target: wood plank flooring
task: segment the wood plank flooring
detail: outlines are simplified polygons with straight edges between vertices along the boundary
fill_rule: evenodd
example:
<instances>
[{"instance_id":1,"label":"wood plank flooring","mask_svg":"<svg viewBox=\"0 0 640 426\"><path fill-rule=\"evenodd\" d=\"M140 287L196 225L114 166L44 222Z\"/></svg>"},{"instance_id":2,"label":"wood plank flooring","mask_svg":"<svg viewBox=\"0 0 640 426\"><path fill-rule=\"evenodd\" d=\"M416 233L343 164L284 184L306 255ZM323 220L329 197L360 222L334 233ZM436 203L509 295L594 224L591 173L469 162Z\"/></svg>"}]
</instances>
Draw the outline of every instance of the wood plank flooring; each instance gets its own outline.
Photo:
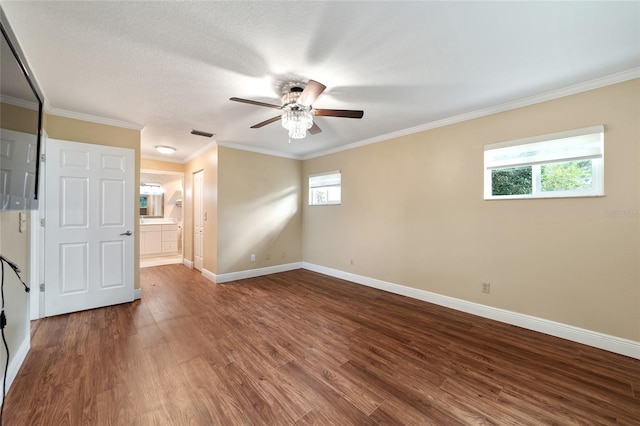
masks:
<instances>
[{"instance_id":1,"label":"wood plank flooring","mask_svg":"<svg viewBox=\"0 0 640 426\"><path fill-rule=\"evenodd\" d=\"M141 269L142 300L129 304L44 319L32 324L32 348L6 399L4 425L398 425L456 425L460 424L507 425L640 425L640 361L567 341L302 270L216 285L181 264Z\"/></svg>"}]
</instances>

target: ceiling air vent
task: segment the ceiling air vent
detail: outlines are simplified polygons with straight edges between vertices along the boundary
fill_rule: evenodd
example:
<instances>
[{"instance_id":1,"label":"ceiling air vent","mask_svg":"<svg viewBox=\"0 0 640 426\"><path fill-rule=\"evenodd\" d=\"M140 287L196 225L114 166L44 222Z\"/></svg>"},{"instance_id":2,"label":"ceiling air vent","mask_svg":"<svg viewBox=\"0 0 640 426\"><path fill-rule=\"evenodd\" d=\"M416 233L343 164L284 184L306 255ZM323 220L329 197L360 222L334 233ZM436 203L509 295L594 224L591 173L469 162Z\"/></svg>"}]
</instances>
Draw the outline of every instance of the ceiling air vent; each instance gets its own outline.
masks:
<instances>
[{"instance_id":1,"label":"ceiling air vent","mask_svg":"<svg viewBox=\"0 0 640 426\"><path fill-rule=\"evenodd\" d=\"M210 138L214 136L214 133L211 133L192 129L190 133L194 135L206 137Z\"/></svg>"}]
</instances>

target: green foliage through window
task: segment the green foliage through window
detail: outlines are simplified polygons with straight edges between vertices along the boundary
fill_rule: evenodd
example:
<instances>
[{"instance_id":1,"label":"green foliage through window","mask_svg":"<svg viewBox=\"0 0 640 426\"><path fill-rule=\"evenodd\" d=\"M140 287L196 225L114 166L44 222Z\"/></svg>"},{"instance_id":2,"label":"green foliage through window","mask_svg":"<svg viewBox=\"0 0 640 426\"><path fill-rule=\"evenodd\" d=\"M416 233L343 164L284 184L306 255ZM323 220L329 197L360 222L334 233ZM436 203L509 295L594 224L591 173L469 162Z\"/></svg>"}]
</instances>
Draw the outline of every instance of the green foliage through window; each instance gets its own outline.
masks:
<instances>
[{"instance_id":1,"label":"green foliage through window","mask_svg":"<svg viewBox=\"0 0 640 426\"><path fill-rule=\"evenodd\" d=\"M491 171L492 183L492 195L513 195L532 194L532 166L524 166L511 168L497 169Z\"/></svg>"},{"instance_id":2,"label":"green foliage through window","mask_svg":"<svg viewBox=\"0 0 640 426\"><path fill-rule=\"evenodd\" d=\"M578 161L572 161L549 164L541 165L541 185L542 191L563 191L590 188L592 179L592 165L591 160L582 160Z\"/></svg>"},{"instance_id":3,"label":"green foliage through window","mask_svg":"<svg viewBox=\"0 0 640 426\"><path fill-rule=\"evenodd\" d=\"M484 147L484 199L546 198L598 196L604 195L604 125L590 127L486 145Z\"/></svg>"}]
</instances>

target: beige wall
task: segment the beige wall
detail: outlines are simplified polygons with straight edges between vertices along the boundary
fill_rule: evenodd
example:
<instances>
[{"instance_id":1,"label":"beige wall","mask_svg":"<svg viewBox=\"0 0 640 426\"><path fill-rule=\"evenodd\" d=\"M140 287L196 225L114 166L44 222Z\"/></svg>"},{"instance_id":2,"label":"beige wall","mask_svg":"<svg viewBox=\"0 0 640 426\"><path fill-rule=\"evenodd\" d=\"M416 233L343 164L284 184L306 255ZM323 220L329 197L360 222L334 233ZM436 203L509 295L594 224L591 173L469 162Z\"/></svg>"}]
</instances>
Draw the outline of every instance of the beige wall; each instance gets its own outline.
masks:
<instances>
[{"instance_id":1,"label":"beige wall","mask_svg":"<svg viewBox=\"0 0 640 426\"><path fill-rule=\"evenodd\" d=\"M151 159L141 158L140 163L140 170L155 170L173 172L178 172L183 173L185 170L185 165L182 163L178 163Z\"/></svg>"},{"instance_id":2,"label":"beige wall","mask_svg":"<svg viewBox=\"0 0 640 426\"><path fill-rule=\"evenodd\" d=\"M206 215L204 223L203 254L203 269L215 274L217 269L217 259L218 253L216 245L218 228L217 221L218 199L218 146L214 147L185 164L184 175L184 200L183 204L184 220L184 258L190 261L194 261L193 252L193 174L199 171L204 171L204 180L203 209Z\"/></svg>"},{"instance_id":3,"label":"beige wall","mask_svg":"<svg viewBox=\"0 0 640 426\"><path fill-rule=\"evenodd\" d=\"M135 195L135 205L138 206L139 191L140 149L140 131L101 124L52 115L45 115L45 129L49 138L117 147L133 149L135 153L135 183L134 187ZM136 237L134 245L134 288L139 289L139 239ZM134 227L135 235L139 235L139 212L136 208L134 215Z\"/></svg>"},{"instance_id":4,"label":"beige wall","mask_svg":"<svg viewBox=\"0 0 640 426\"><path fill-rule=\"evenodd\" d=\"M35 134L34 130L37 128L38 122L38 111L5 103L0 103L0 127L5 129L27 133Z\"/></svg>"},{"instance_id":5,"label":"beige wall","mask_svg":"<svg viewBox=\"0 0 640 426\"><path fill-rule=\"evenodd\" d=\"M7 341L13 361L15 358L15 354L29 338L30 328L30 311L29 294L25 292L22 285L9 267L5 267L5 312L7 319L7 326L5 330ZM28 249L29 243L29 231L19 232L19 211L0 211L0 253L20 267L22 279L29 284L29 272L30 262ZM29 133L33 133L37 125L37 112L29 109L3 103L0 106L2 110L0 116L0 127L11 130ZM0 365L4 366L6 361L4 349L0 353ZM15 368L11 364L9 368ZM26 213L28 219L30 214Z\"/></svg>"},{"instance_id":6,"label":"beige wall","mask_svg":"<svg viewBox=\"0 0 640 426\"><path fill-rule=\"evenodd\" d=\"M5 333L11 357L9 369L15 368L16 352L29 340L30 330L30 299L23 286L10 268L6 264L4 269L5 311L7 322ZM23 233L19 232L19 211L0 211L0 253L8 259L18 265L21 271L20 276L25 283L29 283L29 270L30 266L29 249L29 213L25 212L27 219L27 228ZM37 125L37 112L29 109L3 103L0 106L2 110L0 117L0 127L11 130L29 133L33 133ZM0 353L0 365L4 366L7 360L3 349Z\"/></svg>"},{"instance_id":7,"label":"beige wall","mask_svg":"<svg viewBox=\"0 0 640 426\"><path fill-rule=\"evenodd\" d=\"M303 259L307 262L482 304L543 318L640 342L640 174L640 105L640 79L547 102L305 161L303 167L304 182L309 174L342 169L342 206L303 206ZM483 145L496 142L596 125L605 124L605 197L587 198L483 201ZM481 282L491 282L491 294L481 294ZM630 212L627 216L611 218L610 211ZM306 184L303 199L307 197Z\"/></svg>"},{"instance_id":8,"label":"beige wall","mask_svg":"<svg viewBox=\"0 0 640 426\"><path fill-rule=\"evenodd\" d=\"M23 344L29 341L30 327L30 313L29 294L25 292L24 288L10 268L5 265L4 272L5 281L4 285L5 295L5 312L7 320L5 331L8 346L12 357L9 369L17 368L14 364L16 354ZM19 233L19 211L0 211L0 254L17 264L21 270L21 276L24 282L29 283L29 264L28 245L29 232ZM0 365L4 368L6 360L4 348L0 352Z\"/></svg>"},{"instance_id":9,"label":"beige wall","mask_svg":"<svg viewBox=\"0 0 640 426\"><path fill-rule=\"evenodd\" d=\"M301 161L243 151L224 147L219 147L219 167L218 244L218 265L217 274L222 274L301 261ZM250 262L251 253L256 255L256 262Z\"/></svg>"},{"instance_id":10,"label":"beige wall","mask_svg":"<svg viewBox=\"0 0 640 426\"><path fill-rule=\"evenodd\" d=\"M138 130L124 128L53 115L45 114L45 130L50 138L87 143L133 149L136 151L136 168L140 168L140 131Z\"/></svg>"}]
</instances>

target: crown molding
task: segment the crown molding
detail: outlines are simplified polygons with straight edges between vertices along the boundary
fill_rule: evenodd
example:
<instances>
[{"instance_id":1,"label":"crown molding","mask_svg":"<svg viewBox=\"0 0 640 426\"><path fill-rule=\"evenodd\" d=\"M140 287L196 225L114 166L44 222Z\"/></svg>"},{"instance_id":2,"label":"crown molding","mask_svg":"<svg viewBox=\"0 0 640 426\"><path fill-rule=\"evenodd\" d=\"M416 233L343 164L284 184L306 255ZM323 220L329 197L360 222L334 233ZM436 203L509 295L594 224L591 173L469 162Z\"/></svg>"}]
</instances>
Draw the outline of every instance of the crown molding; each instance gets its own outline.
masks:
<instances>
[{"instance_id":1,"label":"crown molding","mask_svg":"<svg viewBox=\"0 0 640 426\"><path fill-rule=\"evenodd\" d=\"M185 164L206 152L207 151L218 145L218 141L213 140L206 145L202 147L185 158L168 158L164 156L154 155L141 155L141 159L155 160L176 163L181 164Z\"/></svg>"},{"instance_id":2,"label":"crown molding","mask_svg":"<svg viewBox=\"0 0 640 426\"><path fill-rule=\"evenodd\" d=\"M50 113L48 112L52 110L52 107L48 99L45 96L43 104L44 113Z\"/></svg>"},{"instance_id":3,"label":"crown molding","mask_svg":"<svg viewBox=\"0 0 640 426\"><path fill-rule=\"evenodd\" d=\"M183 160L183 163L186 163L194 159L209 150L218 145L220 144L218 143L215 139L210 142L204 146L194 152L187 157Z\"/></svg>"},{"instance_id":4,"label":"crown molding","mask_svg":"<svg viewBox=\"0 0 640 426\"><path fill-rule=\"evenodd\" d=\"M168 158L163 156L155 155L141 155L140 157L141 159L154 160L168 162L182 164L184 164L186 161L182 159L176 158Z\"/></svg>"},{"instance_id":5,"label":"crown molding","mask_svg":"<svg viewBox=\"0 0 640 426\"><path fill-rule=\"evenodd\" d=\"M141 175L143 173L148 174L167 175L184 176L184 172L169 171L163 170L149 169L145 168L141 168L140 171Z\"/></svg>"},{"instance_id":6,"label":"crown molding","mask_svg":"<svg viewBox=\"0 0 640 426\"><path fill-rule=\"evenodd\" d=\"M65 110L57 108L47 108L47 114L57 116L74 119L101 124L128 129L141 131L145 126L135 123L96 116L88 114Z\"/></svg>"},{"instance_id":7,"label":"crown molding","mask_svg":"<svg viewBox=\"0 0 640 426\"><path fill-rule=\"evenodd\" d=\"M234 143L228 142L218 142L218 146L236 149L246 151L267 155L285 158L298 160L302 160L304 158L299 155L285 153L259 148L249 146L241 144Z\"/></svg>"},{"instance_id":8,"label":"crown molding","mask_svg":"<svg viewBox=\"0 0 640 426\"><path fill-rule=\"evenodd\" d=\"M26 100L5 95L0 95L0 102L36 111L38 111L38 103L31 101Z\"/></svg>"},{"instance_id":9,"label":"crown molding","mask_svg":"<svg viewBox=\"0 0 640 426\"><path fill-rule=\"evenodd\" d=\"M580 83L563 88L509 102L454 116L371 138L334 148L302 156L303 160L315 158L393 139L421 132L499 113L548 101L596 89L634 79L640 77L640 67L632 69L585 82Z\"/></svg>"},{"instance_id":10,"label":"crown molding","mask_svg":"<svg viewBox=\"0 0 640 426\"><path fill-rule=\"evenodd\" d=\"M263 149L230 142L221 142L213 140L213 141L194 152L184 159L170 159L158 156L142 155L141 158L153 160L157 160L166 161L184 164L196 158L216 146L225 147L245 151L266 155L297 160L302 160L301 156Z\"/></svg>"}]
</instances>

